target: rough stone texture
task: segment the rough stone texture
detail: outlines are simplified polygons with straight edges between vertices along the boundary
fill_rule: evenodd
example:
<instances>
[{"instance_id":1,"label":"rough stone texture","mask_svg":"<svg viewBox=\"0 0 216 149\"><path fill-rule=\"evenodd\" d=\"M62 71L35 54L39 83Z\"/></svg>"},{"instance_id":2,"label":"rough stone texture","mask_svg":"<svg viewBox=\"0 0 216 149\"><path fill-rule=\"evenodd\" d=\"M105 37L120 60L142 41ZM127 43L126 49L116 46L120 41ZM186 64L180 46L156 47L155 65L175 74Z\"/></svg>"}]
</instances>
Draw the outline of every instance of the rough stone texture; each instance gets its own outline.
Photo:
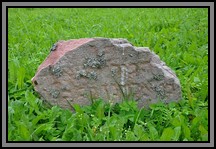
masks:
<instances>
[{"instance_id":1,"label":"rough stone texture","mask_svg":"<svg viewBox=\"0 0 216 149\"><path fill-rule=\"evenodd\" d=\"M53 46L50 53L44 62L39 67L36 74L32 79L35 90L46 100L53 105L58 105L63 108L71 108L71 104L89 105L91 102L90 98L98 98L100 97L107 101L110 101L114 103L122 101L123 93L126 97L129 93L133 93L135 98L138 102L138 107L147 106L151 103L156 103L159 99L165 102L176 101L181 98L181 88L180 83L174 72L162 62L158 56L152 52L146 47L135 47L125 39L93 38L83 38L83 39L60 41Z\"/></svg>"}]
</instances>

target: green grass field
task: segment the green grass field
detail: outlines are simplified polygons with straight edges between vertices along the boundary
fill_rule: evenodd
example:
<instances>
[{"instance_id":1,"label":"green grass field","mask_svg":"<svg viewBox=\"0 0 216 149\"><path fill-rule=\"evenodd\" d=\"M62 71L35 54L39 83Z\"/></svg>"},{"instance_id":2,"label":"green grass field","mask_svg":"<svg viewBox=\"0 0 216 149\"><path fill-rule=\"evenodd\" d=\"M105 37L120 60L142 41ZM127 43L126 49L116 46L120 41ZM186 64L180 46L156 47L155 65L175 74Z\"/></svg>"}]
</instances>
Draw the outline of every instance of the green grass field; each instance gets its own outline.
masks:
<instances>
[{"instance_id":1,"label":"green grass field","mask_svg":"<svg viewBox=\"0 0 216 149\"><path fill-rule=\"evenodd\" d=\"M9 8L8 11L8 140L11 141L207 141L208 139L208 9L200 8L69 8L71 9L49 8L45 9L39 8ZM52 44L59 40L65 40L83 38L88 37L125 38L136 46L141 46L148 47L153 51L159 55L161 59L171 68L175 71L181 82L183 97L178 103L170 103L166 105L162 103L152 104L149 109L138 109L135 100L124 101L118 104L105 103L98 98L91 106L81 107L78 105L74 105L76 112L72 112L68 110L64 110L56 106L52 107L46 106L35 92L31 83L31 79L35 74L37 67L41 64L48 54Z\"/></svg>"}]
</instances>

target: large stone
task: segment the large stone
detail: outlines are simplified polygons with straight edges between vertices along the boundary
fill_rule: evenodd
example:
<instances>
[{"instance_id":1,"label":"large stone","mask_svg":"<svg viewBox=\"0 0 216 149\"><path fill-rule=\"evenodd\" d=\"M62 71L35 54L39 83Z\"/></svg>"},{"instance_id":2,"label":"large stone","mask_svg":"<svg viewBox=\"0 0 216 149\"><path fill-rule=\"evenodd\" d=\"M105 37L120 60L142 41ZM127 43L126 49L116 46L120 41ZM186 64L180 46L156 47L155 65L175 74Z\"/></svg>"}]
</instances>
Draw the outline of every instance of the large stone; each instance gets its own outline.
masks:
<instances>
[{"instance_id":1,"label":"large stone","mask_svg":"<svg viewBox=\"0 0 216 149\"><path fill-rule=\"evenodd\" d=\"M163 62L160 59L157 55L146 47L135 47L125 39L93 38L82 38L82 39L63 41L57 42L52 48L50 53L44 62L39 67L36 74L32 79L35 90L46 100L53 105L58 105L63 108L71 108L71 105L75 104L83 105L87 105L91 104L91 99L100 98L114 103L122 101L123 97L126 98L130 95L134 95L134 99L137 100L139 108L147 106L151 103L155 103L160 100L167 103L171 101L178 101L181 97L181 88L180 83L175 73Z\"/></svg>"}]
</instances>

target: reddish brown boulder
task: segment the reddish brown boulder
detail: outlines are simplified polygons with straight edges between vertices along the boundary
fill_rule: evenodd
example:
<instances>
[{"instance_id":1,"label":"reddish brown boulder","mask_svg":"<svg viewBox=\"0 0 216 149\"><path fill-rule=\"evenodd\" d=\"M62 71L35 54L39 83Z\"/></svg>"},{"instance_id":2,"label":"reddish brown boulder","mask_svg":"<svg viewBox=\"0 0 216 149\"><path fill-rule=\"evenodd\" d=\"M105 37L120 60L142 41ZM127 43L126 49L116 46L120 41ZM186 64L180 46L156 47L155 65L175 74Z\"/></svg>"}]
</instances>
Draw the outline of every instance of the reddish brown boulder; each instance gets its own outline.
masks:
<instances>
[{"instance_id":1,"label":"reddish brown boulder","mask_svg":"<svg viewBox=\"0 0 216 149\"><path fill-rule=\"evenodd\" d=\"M32 79L35 90L46 100L53 105L58 105L63 108L71 108L70 104L72 105L75 103L82 105L88 105L92 102L90 98L101 98L107 101L111 101L115 103L121 101L123 97L131 93L134 94L134 99L138 101L138 106L140 107L149 105L149 103L154 103L160 100L165 102L176 101L181 98L181 88L180 83L174 72L162 62L158 56L145 47L135 47L125 39L93 38L83 38L83 39L60 41L53 46L50 53L44 62L39 67L36 74Z\"/></svg>"}]
</instances>

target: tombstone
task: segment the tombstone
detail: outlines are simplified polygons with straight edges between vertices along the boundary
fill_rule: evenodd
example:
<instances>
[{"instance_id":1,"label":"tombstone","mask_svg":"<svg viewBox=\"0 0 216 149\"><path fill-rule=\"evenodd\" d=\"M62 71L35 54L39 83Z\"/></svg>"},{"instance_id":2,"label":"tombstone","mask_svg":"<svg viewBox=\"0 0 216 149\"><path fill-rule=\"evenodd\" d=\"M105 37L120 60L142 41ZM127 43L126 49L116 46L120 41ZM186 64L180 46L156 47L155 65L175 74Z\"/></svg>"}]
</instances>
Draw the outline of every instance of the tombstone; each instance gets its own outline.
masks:
<instances>
[{"instance_id":1,"label":"tombstone","mask_svg":"<svg viewBox=\"0 0 216 149\"><path fill-rule=\"evenodd\" d=\"M52 105L58 105L63 108L67 108L72 109L71 105L76 104L83 106L92 104L90 100L100 98L106 101L115 103L120 102L131 95L133 95L133 99L137 101L139 108L143 107L148 107L150 103L155 103L159 101L167 103L171 101L178 101L182 97L180 82L176 75L164 62L160 60L159 56L146 47L135 47L125 39L95 38L84 38L80 39L57 42L51 49L50 53L43 63L39 67L35 75L32 79L32 81L35 91L39 93L43 99L47 101Z\"/></svg>"}]
</instances>

